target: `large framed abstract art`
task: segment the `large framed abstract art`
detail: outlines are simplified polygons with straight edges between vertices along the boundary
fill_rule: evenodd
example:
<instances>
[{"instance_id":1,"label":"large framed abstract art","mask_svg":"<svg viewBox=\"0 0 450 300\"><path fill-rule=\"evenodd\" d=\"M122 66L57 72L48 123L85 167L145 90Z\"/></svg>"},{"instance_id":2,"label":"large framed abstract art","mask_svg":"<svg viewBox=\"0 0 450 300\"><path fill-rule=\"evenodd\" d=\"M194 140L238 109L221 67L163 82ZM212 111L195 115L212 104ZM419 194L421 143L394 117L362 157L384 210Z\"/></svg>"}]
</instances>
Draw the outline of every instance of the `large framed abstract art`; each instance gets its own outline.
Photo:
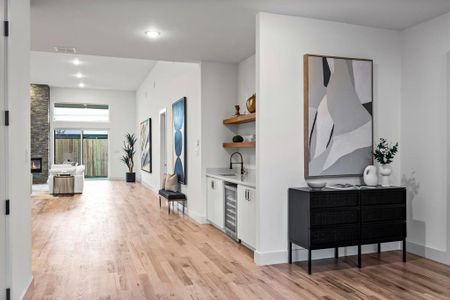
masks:
<instances>
[{"instance_id":1,"label":"large framed abstract art","mask_svg":"<svg viewBox=\"0 0 450 300\"><path fill-rule=\"evenodd\" d=\"M150 118L140 123L140 142L141 164L141 169L146 172L151 173L152 171L152 147L151 124L151 118Z\"/></svg>"},{"instance_id":2,"label":"large framed abstract art","mask_svg":"<svg viewBox=\"0 0 450 300\"><path fill-rule=\"evenodd\" d=\"M373 163L372 153L373 145L373 61L368 59L360 59L306 54L304 58L304 135L305 177L352 176L361 176L365 167Z\"/></svg>"},{"instance_id":3,"label":"large framed abstract art","mask_svg":"<svg viewBox=\"0 0 450 300\"><path fill-rule=\"evenodd\" d=\"M187 184L187 152L186 148L187 144L186 133L186 116L187 118L186 109L186 97L184 97L174 102L172 106L173 122L173 152L174 172L178 177L178 181L182 184Z\"/></svg>"}]
</instances>

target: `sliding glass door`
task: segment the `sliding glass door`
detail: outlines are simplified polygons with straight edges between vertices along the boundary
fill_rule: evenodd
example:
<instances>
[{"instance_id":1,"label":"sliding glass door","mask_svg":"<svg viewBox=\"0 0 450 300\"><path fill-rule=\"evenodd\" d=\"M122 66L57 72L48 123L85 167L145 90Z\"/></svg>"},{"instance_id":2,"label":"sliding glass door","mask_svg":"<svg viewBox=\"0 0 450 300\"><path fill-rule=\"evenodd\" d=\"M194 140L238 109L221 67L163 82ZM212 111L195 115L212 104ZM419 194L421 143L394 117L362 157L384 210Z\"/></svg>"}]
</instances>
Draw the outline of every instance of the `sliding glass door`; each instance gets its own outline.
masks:
<instances>
[{"instance_id":1,"label":"sliding glass door","mask_svg":"<svg viewBox=\"0 0 450 300\"><path fill-rule=\"evenodd\" d=\"M107 131L83 131L83 145L82 149L83 156L82 161L86 168L85 171L85 177L108 177L108 135Z\"/></svg>"},{"instance_id":2,"label":"sliding glass door","mask_svg":"<svg viewBox=\"0 0 450 300\"><path fill-rule=\"evenodd\" d=\"M85 166L85 177L90 178L108 178L108 132L104 130L92 130L70 129L58 129L54 131L54 164L76 164Z\"/></svg>"}]
</instances>

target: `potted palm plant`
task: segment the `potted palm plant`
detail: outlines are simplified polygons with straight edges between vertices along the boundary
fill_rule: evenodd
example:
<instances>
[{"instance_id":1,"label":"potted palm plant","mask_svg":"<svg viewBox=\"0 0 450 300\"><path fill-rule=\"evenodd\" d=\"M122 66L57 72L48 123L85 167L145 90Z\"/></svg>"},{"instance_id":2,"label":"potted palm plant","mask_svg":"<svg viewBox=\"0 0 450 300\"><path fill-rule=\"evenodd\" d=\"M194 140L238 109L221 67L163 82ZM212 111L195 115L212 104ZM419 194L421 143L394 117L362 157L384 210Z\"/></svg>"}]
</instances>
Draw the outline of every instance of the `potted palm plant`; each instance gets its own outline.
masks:
<instances>
[{"instance_id":1,"label":"potted palm plant","mask_svg":"<svg viewBox=\"0 0 450 300\"><path fill-rule=\"evenodd\" d=\"M125 137L126 137L124 144L123 149L125 153L122 157L121 160L127 167L129 171L129 172L126 173L126 182L135 182L135 173L133 172L134 166L134 156L136 152L135 149L135 145L137 141L137 140L134 134L127 133Z\"/></svg>"}]
</instances>

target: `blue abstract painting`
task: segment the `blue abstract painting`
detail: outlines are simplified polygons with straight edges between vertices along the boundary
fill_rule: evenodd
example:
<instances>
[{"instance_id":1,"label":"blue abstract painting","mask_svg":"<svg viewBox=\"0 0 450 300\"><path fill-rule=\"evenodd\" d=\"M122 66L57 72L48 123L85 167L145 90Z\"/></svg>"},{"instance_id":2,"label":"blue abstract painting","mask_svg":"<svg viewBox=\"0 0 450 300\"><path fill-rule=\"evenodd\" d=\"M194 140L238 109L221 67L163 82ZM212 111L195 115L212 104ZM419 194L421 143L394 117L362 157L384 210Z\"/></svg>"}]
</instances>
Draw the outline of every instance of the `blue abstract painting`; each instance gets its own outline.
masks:
<instances>
[{"instance_id":1,"label":"blue abstract painting","mask_svg":"<svg viewBox=\"0 0 450 300\"><path fill-rule=\"evenodd\" d=\"M173 119L173 146L174 172L178 177L178 181L183 184L187 184L186 161L187 161L186 140L186 97L184 97L179 100L173 103L172 107Z\"/></svg>"}]
</instances>

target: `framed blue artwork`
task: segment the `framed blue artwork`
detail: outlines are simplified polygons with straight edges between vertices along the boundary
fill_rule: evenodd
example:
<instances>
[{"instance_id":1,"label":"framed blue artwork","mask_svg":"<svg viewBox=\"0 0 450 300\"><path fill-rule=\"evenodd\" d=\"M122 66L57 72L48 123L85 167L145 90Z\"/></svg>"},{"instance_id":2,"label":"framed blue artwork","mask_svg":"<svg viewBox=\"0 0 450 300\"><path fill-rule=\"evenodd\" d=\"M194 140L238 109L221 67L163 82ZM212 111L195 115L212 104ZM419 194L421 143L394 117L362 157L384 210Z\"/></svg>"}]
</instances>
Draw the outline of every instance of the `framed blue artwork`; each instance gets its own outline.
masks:
<instances>
[{"instance_id":1,"label":"framed blue artwork","mask_svg":"<svg viewBox=\"0 0 450 300\"><path fill-rule=\"evenodd\" d=\"M152 148L151 125L151 118L150 118L140 123L140 135L141 165L141 169L146 172L151 173L152 171Z\"/></svg>"},{"instance_id":2,"label":"framed blue artwork","mask_svg":"<svg viewBox=\"0 0 450 300\"><path fill-rule=\"evenodd\" d=\"M183 184L187 184L187 155L186 122L186 97L184 97L174 102L172 106L173 122L173 151L174 173L177 174L179 183Z\"/></svg>"}]
</instances>

